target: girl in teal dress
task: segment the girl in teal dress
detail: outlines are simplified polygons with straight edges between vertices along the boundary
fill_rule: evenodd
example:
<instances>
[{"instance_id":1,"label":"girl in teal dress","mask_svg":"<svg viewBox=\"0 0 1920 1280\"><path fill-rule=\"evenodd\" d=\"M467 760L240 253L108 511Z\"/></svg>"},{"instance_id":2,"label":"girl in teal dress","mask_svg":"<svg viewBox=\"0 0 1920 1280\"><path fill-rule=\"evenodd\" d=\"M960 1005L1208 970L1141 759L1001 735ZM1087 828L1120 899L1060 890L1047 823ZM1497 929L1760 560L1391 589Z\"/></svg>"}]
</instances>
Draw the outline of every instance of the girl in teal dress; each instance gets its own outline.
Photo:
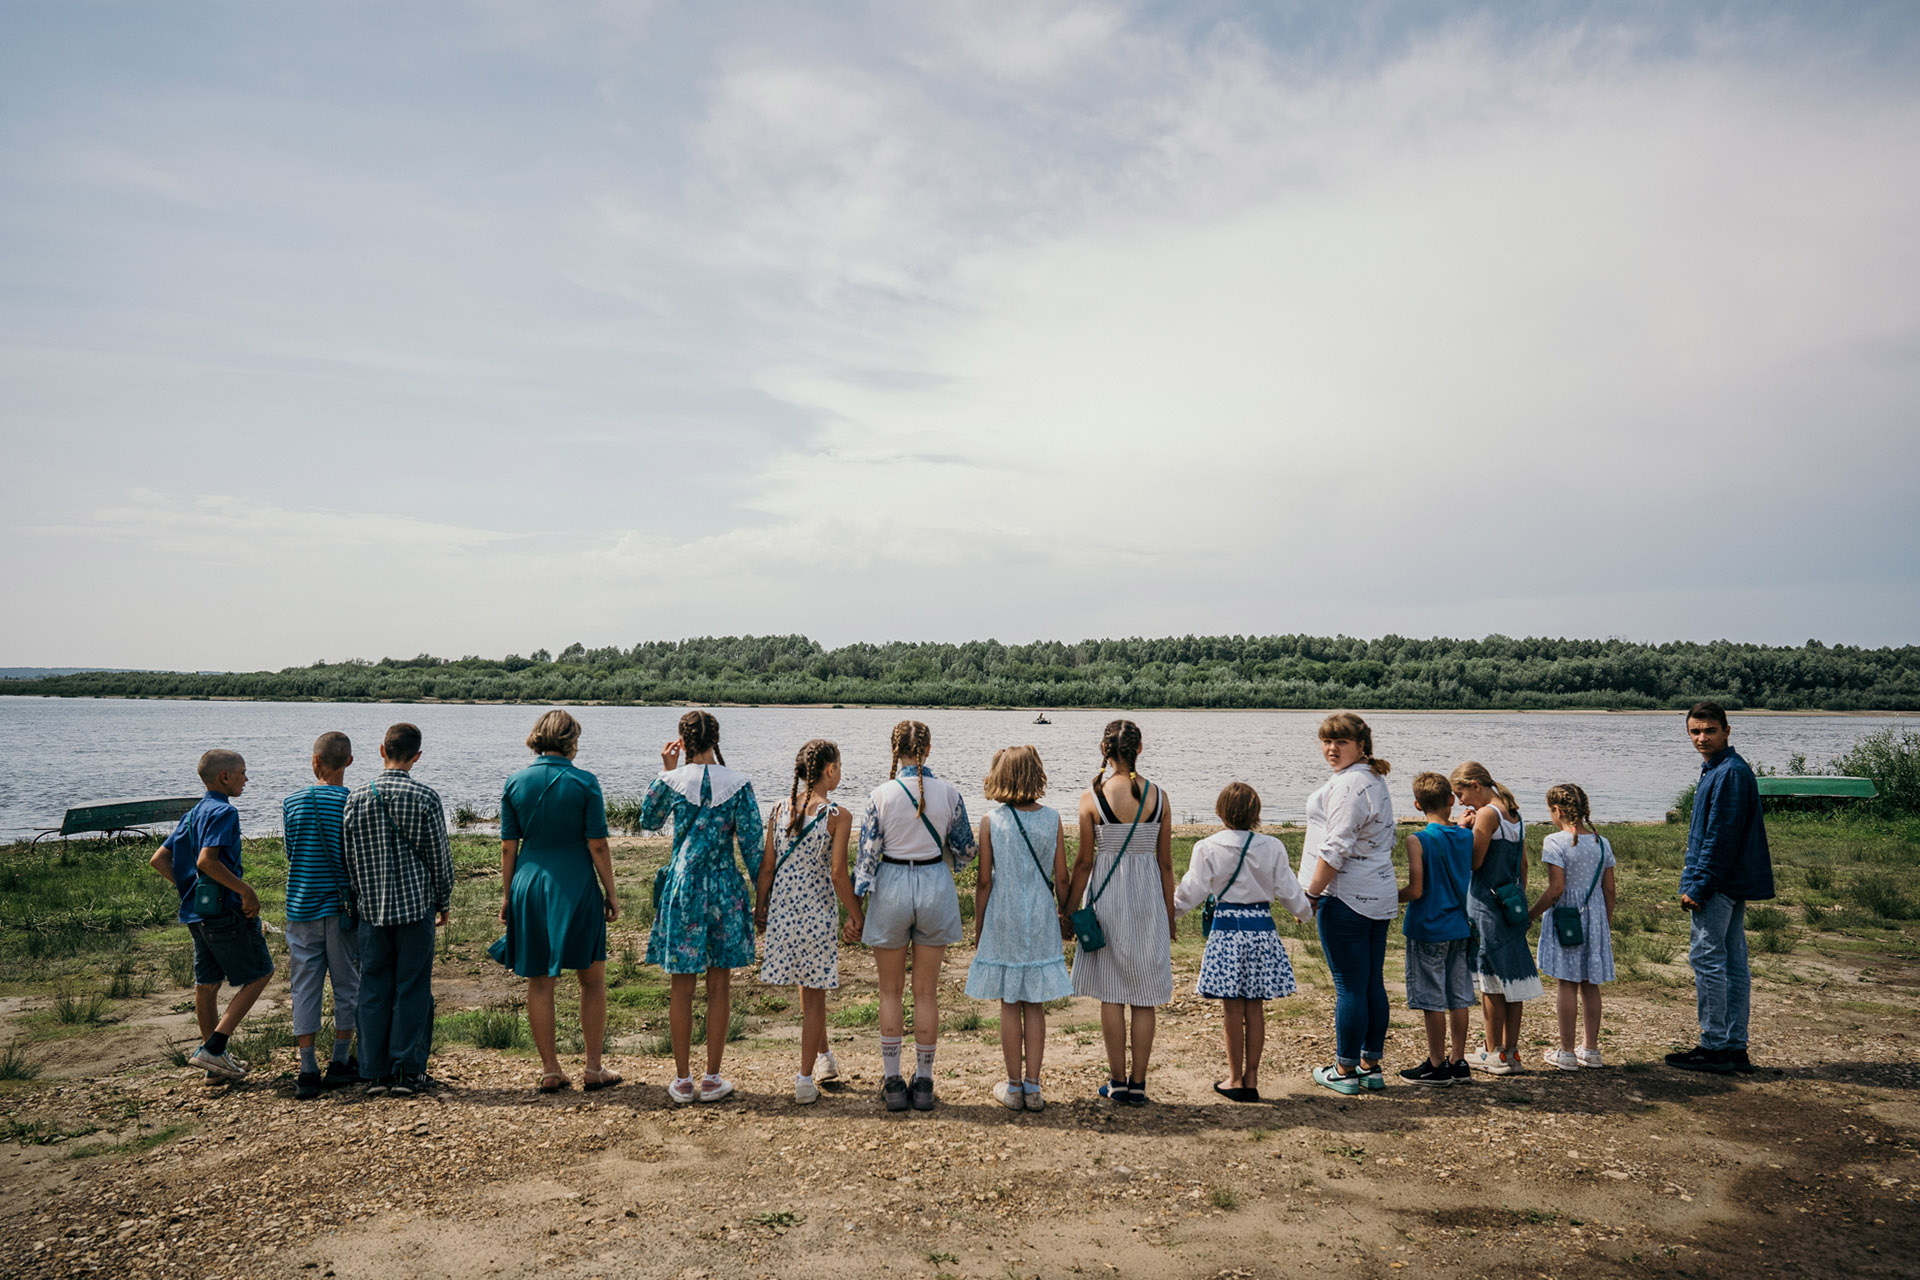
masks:
<instances>
[{"instance_id":1,"label":"girl in teal dress","mask_svg":"<svg viewBox=\"0 0 1920 1280\"><path fill-rule=\"evenodd\" d=\"M710 712L693 711L680 718L680 737L662 748L663 771L643 801L640 826L655 831L674 819L673 856L656 881L655 917L648 943L645 962L662 966L670 976L670 1028L677 1073L667 1092L674 1103L711 1102L726 1097L734 1087L719 1075L731 1008L730 969L753 964L755 949L751 896L735 862L735 843L749 876L757 877L762 857L763 825L757 800L747 776L726 767L718 749L719 725ZM697 1084L690 1075L692 1007L696 978L704 971L707 982L707 1072Z\"/></svg>"},{"instance_id":2,"label":"girl in teal dress","mask_svg":"<svg viewBox=\"0 0 1920 1280\"><path fill-rule=\"evenodd\" d=\"M528 1021L544 1067L537 1088L550 1093L570 1086L557 1058L554 1002L558 976L565 969L575 970L581 987L581 1020L585 1053L584 1088L592 1091L620 1083L620 1074L601 1066L607 1003L605 976L607 924L619 917L603 797L597 778L572 764L581 730L577 721L563 710L543 714L526 742L538 758L507 781L501 800L502 880L505 890L500 916L506 932L488 949L491 956L528 980Z\"/></svg>"}]
</instances>

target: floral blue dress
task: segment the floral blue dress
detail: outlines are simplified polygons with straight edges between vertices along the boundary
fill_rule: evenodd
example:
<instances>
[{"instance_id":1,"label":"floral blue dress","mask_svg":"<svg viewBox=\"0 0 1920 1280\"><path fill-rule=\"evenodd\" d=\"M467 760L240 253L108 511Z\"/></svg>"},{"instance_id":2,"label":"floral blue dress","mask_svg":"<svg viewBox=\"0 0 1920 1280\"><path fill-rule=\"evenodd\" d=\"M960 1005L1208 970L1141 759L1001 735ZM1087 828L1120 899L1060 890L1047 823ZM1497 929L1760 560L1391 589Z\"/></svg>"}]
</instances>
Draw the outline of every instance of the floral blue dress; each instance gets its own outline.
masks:
<instances>
[{"instance_id":1,"label":"floral blue dress","mask_svg":"<svg viewBox=\"0 0 1920 1280\"><path fill-rule=\"evenodd\" d=\"M763 825L753 788L744 775L720 765L686 765L658 777L643 801L640 824L646 830L660 830L670 817L674 824L674 849L661 890L644 960L674 974L696 974L710 969L750 966L756 958L750 890L735 861L735 839L748 876L757 876L763 853Z\"/></svg>"}]
</instances>

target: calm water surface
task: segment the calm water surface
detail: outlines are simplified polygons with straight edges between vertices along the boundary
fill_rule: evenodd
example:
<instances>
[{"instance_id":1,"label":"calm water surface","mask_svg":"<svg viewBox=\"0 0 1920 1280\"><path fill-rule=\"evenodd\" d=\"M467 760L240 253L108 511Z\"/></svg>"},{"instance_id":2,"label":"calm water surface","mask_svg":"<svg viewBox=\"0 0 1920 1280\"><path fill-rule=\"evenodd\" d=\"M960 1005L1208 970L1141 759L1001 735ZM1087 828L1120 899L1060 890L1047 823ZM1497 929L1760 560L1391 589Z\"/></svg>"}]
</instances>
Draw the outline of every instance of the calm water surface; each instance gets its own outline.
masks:
<instances>
[{"instance_id":1,"label":"calm water surface","mask_svg":"<svg viewBox=\"0 0 1920 1280\"><path fill-rule=\"evenodd\" d=\"M422 727L426 751L417 772L447 803L495 813L503 780L532 757L522 744L541 707L96 700L0 697L0 729L16 754L0 778L0 835L13 836L58 823L65 808L94 798L200 793L193 769L200 752L214 745L238 750L247 758L251 785L239 802L247 832L277 832L282 795L309 782L310 743L328 729L349 733L358 757L349 784L378 770L378 744L388 723L405 718ZM1476 758L1515 791L1528 818L1541 816L1545 789L1568 780L1587 787L1601 820L1657 820L1699 769L1678 715L1371 713L1376 753L1391 760L1395 808L1411 814L1412 775ZM1318 712L1130 712L1146 738L1140 771L1165 787L1179 815L1211 820L1212 801L1226 781L1247 780L1261 793L1268 819L1299 819L1307 797L1328 775L1317 749ZM831 737L844 754L843 802L856 804L887 776L889 729L906 714L892 709L721 709L722 750L730 764L748 773L764 803L787 795L794 752L808 737ZM1031 711L934 710L911 713L934 730L933 770L958 784L978 817L981 779L997 747L1035 743L1054 782L1050 802L1069 811L1097 765L1099 732L1113 712L1050 711L1051 726L1033 725ZM659 770L659 746L673 736L680 708L572 707L584 728L578 763L599 776L608 795L641 794ZM1794 750L1822 762L1887 723L1920 727L1920 718L1754 716L1735 718L1734 743L1750 761L1783 767Z\"/></svg>"}]
</instances>

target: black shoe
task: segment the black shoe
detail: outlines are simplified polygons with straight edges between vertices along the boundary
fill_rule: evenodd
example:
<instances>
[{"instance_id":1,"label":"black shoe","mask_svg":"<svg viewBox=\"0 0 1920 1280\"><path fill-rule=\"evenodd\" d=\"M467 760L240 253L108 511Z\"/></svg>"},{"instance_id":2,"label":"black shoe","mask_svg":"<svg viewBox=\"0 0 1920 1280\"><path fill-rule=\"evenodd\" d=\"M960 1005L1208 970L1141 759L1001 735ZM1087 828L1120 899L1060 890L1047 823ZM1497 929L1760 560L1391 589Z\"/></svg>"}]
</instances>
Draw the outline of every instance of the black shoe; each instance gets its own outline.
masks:
<instances>
[{"instance_id":1,"label":"black shoe","mask_svg":"<svg viewBox=\"0 0 1920 1280\"><path fill-rule=\"evenodd\" d=\"M1703 1046L1696 1046L1688 1051L1665 1054L1665 1060L1668 1065L1679 1069L1717 1074L1730 1074L1736 1070L1728 1051L1707 1049Z\"/></svg>"},{"instance_id":2,"label":"black shoe","mask_svg":"<svg viewBox=\"0 0 1920 1280\"><path fill-rule=\"evenodd\" d=\"M390 1076L368 1080L366 1092L368 1096L378 1096L388 1093L395 1081L395 1077Z\"/></svg>"},{"instance_id":3,"label":"black shoe","mask_svg":"<svg viewBox=\"0 0 1920 1280\"><path fill-rule=\"evenodd\" d=\"M1453 1061L1447 1069L1448 1073L1454 1082L1472 1082L1472 1072L1469 1063L1464 1059Z\"/></svg>"},{"instance_id":4,"label":"black shoe","mask_svg":"<svg viewBox=\"0 0 1920 1280\"><path fill-rule=\"evenodd\" d=\"M414 1084L416 1077L406 1073L396 1073L388 1082L387 1091L392 1097L411 1096L417 1091Z\"/></svg>"},{"instance_id":5,"label":"black shoe","mask_svg":"<svg viewBox=\"0 0 1920 1280\"><path fill-rule=\"evenodd\" d=\"M298 1073L294 1094L296 1100L308 1100L319 1096L324 1091L320 1072L302 1072Z\"/></svg>"},{"instance_id":6,"label":"black shoe","mask_svg":"<svg viewBox=\"0 0 1920 1280\"><path fill-rule=\"evenodd\" d=\"M936 1100L933 1080L929 1077L916 1076L912 1082L909 1089L911 1106L918 1111L932 1111L935 1107Z\"/></svg>"},{"instance_id":7,"label":"black shoe","mask_svg":"<svg viewBox=\"0 0 1920 1280\"><path fill-rule=\"evenodd\" d=\"M1410 1083L1425 1085L1449 1086L1453 1083L1454 1077L1451 1067L1435 1067L1428 1061L1423 1061L1415 1067L1403 1070L1399 1073L1402 1079Z\"/></svg>"},{"instance_id":8,"label":"black shoe","mask_svg":"<svg viewBox=\"0 0 1920 1280\"><path fill-rule=\"evenodd\" d=\"M330 1061L322 1077L321 1087L327 1091L361 1083L357 1059L351 1056L346 1062Z\"/></svg>"},{"instance_id":9,"label":"black shoe","mask_svg":"<svg viewBox=\"0 0 1920 1280\"><path fill-rule=\"evenodd\" d=\"M904 1080L898 1074L884 1078L882 1085L882 1097L886 1110L890 1112L905 1111L910 1105L908 1088Z\"/></svg>"},{"instance_id":10,"label":"black shoe","mask_svg":"<svg viewBox=\"0 0 1920 1280\"><path fill-rule=\"evenodd\" d=\"M419 1094L437 1091L444 1087L444 1083L422 1071L421 1073L403 1073L400 1078L410 1093ZM400 1088L396 1085L395 1092L399 1092Z\"/></svg>"},{"instance_id":11,"label":"black shoe","mask_svg":"<svg viewBox=\"0 0 1920 1280\"><path fill-rule=\"evenodd\" d=\"M1735 1072L1745 1075L1751 1075L1756 1073L1758 1069L1752 1062L1746 1048L1728 1050L1728 1059Z\"/></svg>"},{"instance_id":12,"label":"black shoe","mask_svg":"<svg viewBox=\"0 0 1920 1280\"><path fill-rule=\"evenodd\" d=\"M1144 1107L1148 1105L1150 1100L1146 1093L1144 1080L1140 1081L1128 1081L1128 1092L1124 1103L1130 1107Z\"/></svg>"}]
</instances>

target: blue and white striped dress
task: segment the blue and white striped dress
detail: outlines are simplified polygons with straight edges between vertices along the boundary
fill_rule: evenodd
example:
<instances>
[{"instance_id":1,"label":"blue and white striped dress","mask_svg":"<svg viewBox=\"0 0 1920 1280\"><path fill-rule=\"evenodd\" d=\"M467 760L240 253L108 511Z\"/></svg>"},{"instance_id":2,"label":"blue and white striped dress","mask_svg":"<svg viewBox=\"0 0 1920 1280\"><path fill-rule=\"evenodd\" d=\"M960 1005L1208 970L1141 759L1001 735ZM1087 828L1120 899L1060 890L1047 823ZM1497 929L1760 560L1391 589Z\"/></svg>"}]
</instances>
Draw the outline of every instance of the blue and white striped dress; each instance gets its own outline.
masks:
<instances>
[{"instance_id":1,"label":"blue and white striped dress","mask_svg":"<svg viewBox=\"0 0 1920 1280\"><path fill-rule=\"evenodd\" d=\"M1136 828L1131 821L1119 821L1098 787L1092 789L1100 817L1095 829L1095 861L1085 895L1090 899L1113 868L1113 876L1093 908L1107 942L1103 948L1090 954L1076 950L1071 973L1074 993L1109 1003L1145 1007L1163 1005L1172 999L1173 989L1167 895L1156 853L1161 824L1165 817L1165 799L1158 787L1153 787L1153 813L1143 815Z\"/></svg>"}]
</instances>

